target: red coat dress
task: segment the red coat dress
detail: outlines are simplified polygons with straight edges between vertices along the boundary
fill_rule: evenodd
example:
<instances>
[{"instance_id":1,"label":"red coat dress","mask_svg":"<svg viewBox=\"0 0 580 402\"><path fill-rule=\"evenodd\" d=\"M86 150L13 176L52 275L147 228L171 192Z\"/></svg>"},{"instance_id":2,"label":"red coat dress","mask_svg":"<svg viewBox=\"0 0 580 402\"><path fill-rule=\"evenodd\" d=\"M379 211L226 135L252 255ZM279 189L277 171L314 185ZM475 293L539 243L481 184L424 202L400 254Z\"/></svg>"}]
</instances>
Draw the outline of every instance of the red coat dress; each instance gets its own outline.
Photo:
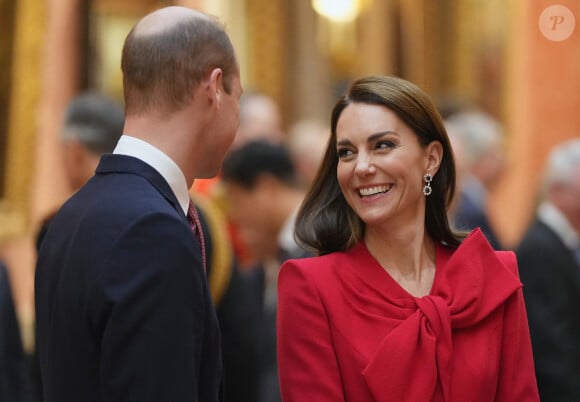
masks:
<instances>
[{"instance_id":1,"label":"red coat dress","mask_svg":"<svg viewBox=\"0 0 580 402\"><path fill-rule=\"evenodd\" d=\"M469 235L455 251L440 245L436 251L436 275L429 296L417 298L405 291L376 261L361 242L347 252L338 252L319 257L286 261L279 274L277 328L279 372L283 402L489 402L493 401L518 402L539 401L537 389L527 320L515 256L512 252L495 252L478 229Z\"/></svg>"}]
</instances>

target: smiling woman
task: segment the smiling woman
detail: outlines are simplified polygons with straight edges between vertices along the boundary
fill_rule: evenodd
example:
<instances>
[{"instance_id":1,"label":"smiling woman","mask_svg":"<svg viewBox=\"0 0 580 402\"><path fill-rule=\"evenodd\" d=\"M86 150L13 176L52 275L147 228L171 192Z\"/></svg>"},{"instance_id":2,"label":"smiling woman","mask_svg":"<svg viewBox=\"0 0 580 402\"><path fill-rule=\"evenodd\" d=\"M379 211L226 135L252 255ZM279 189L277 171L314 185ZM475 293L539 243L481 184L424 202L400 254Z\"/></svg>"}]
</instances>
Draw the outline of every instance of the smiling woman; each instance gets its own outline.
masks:
<instances>
[{"instance_id":1,"label":"smiling woman","mask_svg":"<svg viewBox=\"0 0 580 402\"><path fill-rule=\"evenodd\" d=\"M422 181L425 174L435 175L442 159L443 147L438 140L431 141L427 146L422 146L417 135L402 122L394 112L380 105L373 105L362 103L354 103L345 108L336 128L338 157L337 178L345 199L354 212L369 226L388 220L390 227L400 227L404 225L422 226L425 219L425 204L427 199L422 194Z\"/></svg>"},{"instance_id":2,"label":"smiling woman","mask_svg":"<svg viewBox=\"0 0 580 402\"><path fill-rule=\"evenodd\" d=\"M447 211L454 194L455 168L449 141L439 115L428 96L414 84L396 77L370 76L354 82L336 104L331 117L331 137L320 170L298 213L295 236L320 256L283 263L278 278L278 304L277 327L279 374L283 401L290 402L307 400L360 402L381 401L413 402L459 400L466 402L516 401L537 402L538 398L528 327L515 257L512 252L495 252L478 228L468 235L452 232L447 221Z\"/></svg>"},{"instance_id":3,"label":"smiling woman","mask_svg":"<svg viewBox=\"0 0 580 402\"><path fill-rule=\"evenodd\" d=\"M419 169L414 176L416 190L420 191L425 183L421 182L426 173L433 174L432 193L424 203L425 228L430 236L451 246L457 246L464 234L452 233L448 225L446 213L455 191L455 166L449 141L438 112L427 95L412 83L395 77L366 77L352 84L347 93L337 103L331 115L331 136L318 177L304 203L304 207L298 216L297 235L303 243L321 254L348 249L362 238L364 226L363 221L347 203L348 195L340 190L338 174L346 171L346 166L354 166L356 160L359 171L371 160L375 166L370 169L377 169L379 159L400 155L412 144L423 153L425 165L408 165L402 169L413 167ZM392 182L369 182L366 186L375 184L388 185ZM438 166L428 166L431 162Z\"/></svg>"}]
</instances>

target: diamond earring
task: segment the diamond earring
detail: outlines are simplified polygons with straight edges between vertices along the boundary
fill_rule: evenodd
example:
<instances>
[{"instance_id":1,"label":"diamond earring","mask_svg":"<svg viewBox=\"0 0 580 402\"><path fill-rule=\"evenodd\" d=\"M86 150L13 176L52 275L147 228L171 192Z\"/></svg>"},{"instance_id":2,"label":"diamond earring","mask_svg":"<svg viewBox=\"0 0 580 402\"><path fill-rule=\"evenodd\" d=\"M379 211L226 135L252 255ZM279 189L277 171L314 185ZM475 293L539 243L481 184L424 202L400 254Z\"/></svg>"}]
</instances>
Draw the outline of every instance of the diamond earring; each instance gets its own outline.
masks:
<instances>
[{"instance_id":1,"label":"diamond earring","mask_svg":"<svg viewBox=\"0 0 580 402\"><path fill-rule=\"evenodd\" d=\"M425 184L423 188L423 194L426 196L428 196L432 193L432 189L431 184L433 178L431 174L430 173L426 173L424 176Z\"/></svg>"}]
</instances>

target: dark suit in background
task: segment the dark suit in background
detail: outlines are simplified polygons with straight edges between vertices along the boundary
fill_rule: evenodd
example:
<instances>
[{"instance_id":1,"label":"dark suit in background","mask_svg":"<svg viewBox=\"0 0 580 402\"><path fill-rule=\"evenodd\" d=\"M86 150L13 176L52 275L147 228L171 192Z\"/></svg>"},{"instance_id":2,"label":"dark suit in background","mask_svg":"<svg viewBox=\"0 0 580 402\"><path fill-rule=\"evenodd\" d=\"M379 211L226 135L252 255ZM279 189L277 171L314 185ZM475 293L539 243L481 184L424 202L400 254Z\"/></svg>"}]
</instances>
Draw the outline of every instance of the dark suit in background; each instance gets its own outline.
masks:
<instances>
[{"instance_id":1,"label":"dark suit in background","mask_svg":"<svg viewBox=\"0 0 580 402\"><path fill-rule=\"evenodd\" d=\"M537 381L540 398L543 402L561 402L580 401L580 193L580 136L556 145L550 152L544 166L540 188L540 200L535 219L528 228L516 250L529 322Z\"/></svg>"},{"instance_id":2,"label":"dark suit in background","mask_svg":"<svg viewBox=\"0 0 580 402\"><path fill-rule=\"evenodd\" d=\"M29 401L30 382L27 376L26 358L22 347L19 327L16 315L9 279L8 272L4 264L0 260L0 401L13 402L22 402Z\"/></svg>"},{"instance_id":3,"label":"dark suit in background","mask_svg":"<svg viewBox=\"0 0 580 402\"><path fill-rule=\"evenodd\" d=\"M471 231L476 228L480 228L489 242L495 250L501 250L502 247L489 221L485 207L474 195L462 190L458 199L457 207L454 213L453 220L454 227L463 231Z\"/></svg>"},{"instance_id":4,"label":"dark suit in background","mask_svg":"<svg viewBox=\"0 0 580 402\"><path fill-rule=\"evenodd\" d=\"M219 334L217 321L201 263L201 253L183 211L166 181L150 166L135 158L119 155L103 156L95 176L67 202L53 220L41 248L36 276L36 298L40 364L43 375L44 400L48 402L83 401L217 401L221 370Z\"/></svg>"},{"instance_id":5,"label":"dark suit in background","mask_svg":"<svg viewBox=\"0 0 580 402\"><path fill-rule=\"evenodd\" d=\"M524 294L528 315L539 391L541 400L549 402L580 401L580 264L576 261L572 252L555 232L540 220L536 220L528 230L516 251L520 268L520 275L524 288Z\"/></svg>"},{"instance_id":6,"label":"dark suit in background","mask_svg":"<svg viewBox=\"0 0 580 402\"><path fill-rule=\"evenodd\" d=\"M281 249L278 258L262 262L244 274L246 280L250 287L251 300L253 304L252 324L255 331L254 341L255 361L252 367L256 372L258 379L257 398L254 402L282 402L278 374L276 321L277 299L277 277L280 266L289 259L298 259L312 256L314 254L296 248L291 250Z\"/></svg>"},{"instance_id":7,"label":"dark suit in background","mask_svg":"<svg viewBox=\"0 0 580 402\"><path fill-rule=\"evenodd\" d=\"M258 402L258 376L256 362L256 321L257 313L255 288L252 281L240 271L229 236L226 219L221 210L212 200L195 192L192 197L197 208L204 235L207 260L207 274L210 291L215 305L222 341L222 349L224 380L224 402Z\"/></svg>"}]
</instances>

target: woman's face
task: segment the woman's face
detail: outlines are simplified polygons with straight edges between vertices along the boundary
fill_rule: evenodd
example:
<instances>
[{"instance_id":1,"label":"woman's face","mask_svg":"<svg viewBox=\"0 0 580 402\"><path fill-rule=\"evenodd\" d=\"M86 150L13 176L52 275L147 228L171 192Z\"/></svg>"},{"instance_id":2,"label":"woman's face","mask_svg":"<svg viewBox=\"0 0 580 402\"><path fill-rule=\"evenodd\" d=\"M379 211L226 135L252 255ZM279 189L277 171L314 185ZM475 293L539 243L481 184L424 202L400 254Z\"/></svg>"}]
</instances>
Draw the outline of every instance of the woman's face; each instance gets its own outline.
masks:
<instances>
[{"instance_id":1,"label":"woman's face","mask_svg":"<svg viewBox=\"0 0 580 402\"><path fill-rule=\"evenodd\" d=\"M419 143L417 135L391 110L383 106L360 103L353 103L346 107L339 118L336 129L338 158L337 173L338 181L345 199L358 216L369 226L388 224L404 225L424 222L425 198L422 191L424 185L423 176L428 172L434 175L440 162L440 143L434 142L423 148Z\"/></svg>"}]
</instances>

